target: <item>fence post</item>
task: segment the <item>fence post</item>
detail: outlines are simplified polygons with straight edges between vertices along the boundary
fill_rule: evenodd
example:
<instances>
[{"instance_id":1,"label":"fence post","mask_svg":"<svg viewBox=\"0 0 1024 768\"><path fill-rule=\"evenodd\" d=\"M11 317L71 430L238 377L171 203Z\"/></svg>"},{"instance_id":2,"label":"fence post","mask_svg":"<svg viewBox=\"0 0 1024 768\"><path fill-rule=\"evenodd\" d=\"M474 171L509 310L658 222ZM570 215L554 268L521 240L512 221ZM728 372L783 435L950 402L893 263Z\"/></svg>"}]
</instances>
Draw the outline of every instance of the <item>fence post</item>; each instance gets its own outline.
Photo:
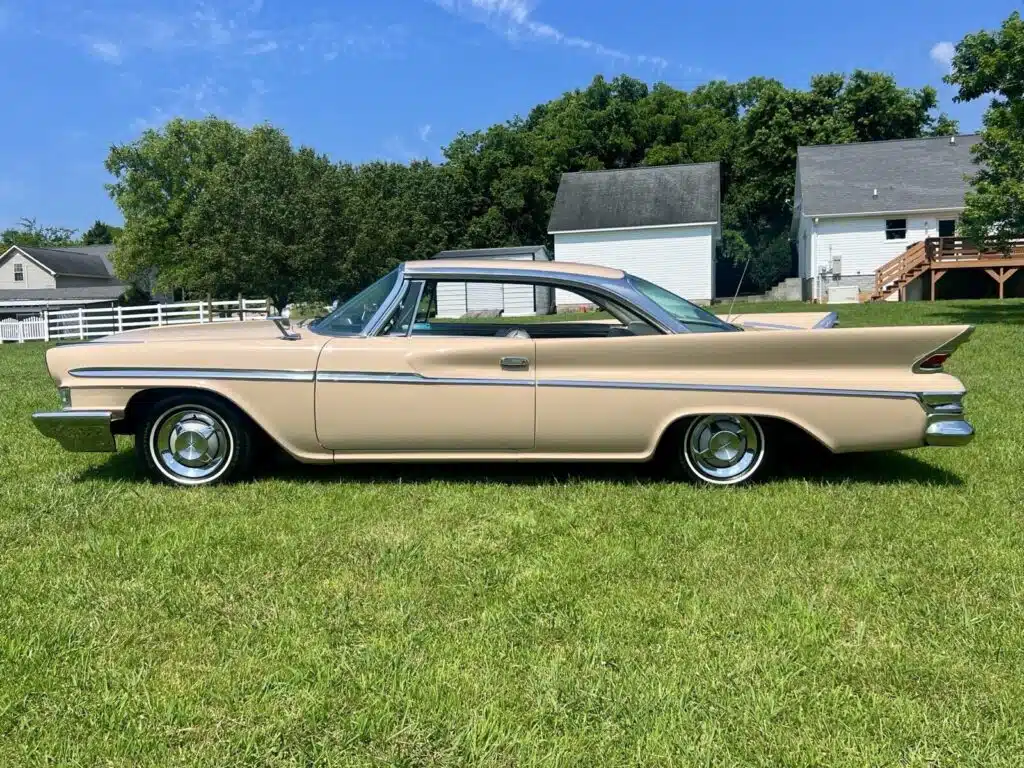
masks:
<instances>
[{"instance_id":1,"label":"fence post","mask_svg":"<svg viewBox=\"0 0 1024 768\"><path fill-rule=\"evenodd\" d=\"M119 333L123 330L123 326L122 307L119 305L117 308L117 329Z\"/></svg>"},{"instance_id":2,"label":"fence post","mask_svg":"<svg viewBox=\"0 0 1024 768\"><path fill-rule=\"evenodd\" d=\"M204 318L204 305L200 303L200 323L205 322L212 322L212 298L210 294L207 294L206 298L205 313L205 321Z\"/></svg>"},{"instance_id":3,"label":"fence post","mask_svg":"<svg viewBox=\"0 0 1024 768\"><path fill-rule=\"evenodd\" d=\"M19 320L21 321L17 321L18 335L17 341L20 343L24 343L25 340L24 335L24 320Z\"/></svg>"},{"instance_id":4,"label":"fence post","mask_svg":"<svg viewBox=\"0 0 1024 768\"><path fill-rule=\"evenodd\" d=\"M238 297L238 314L240 322L245 320L245 308L243 294L239 292Z\"/></svg>"},{"instance_id":5,"label":"fence post","mask_svg":"<svg viewBox=\"0 0 1024 768\"><path fill-rule=\"evenodd\" d=\"M44 309L42 313L43 325L43 329L44 341L47 342L50 340L49 327L49 315L48 310Z\"/></svg>"},{"instance_id":6,"label":"fence post","mask_svg":"<svg viewBox=\"0 0 1024 768\"><path fill-rule=\"evenodd\" d=\"M163 325L162 304L157 304L156 306L157 326L159 327Z\"/></svg>"},{"instance_id":7,"label":"fence post","mask_svg":"<svg viewBox=\"0 0 1024 768\"><path fill-rule=\"evenodd\" d=\"M78 324L79 338L80 340L84 339L84 315L83 308L79 306L78 311Z\"/></svg>"}]
</instances>

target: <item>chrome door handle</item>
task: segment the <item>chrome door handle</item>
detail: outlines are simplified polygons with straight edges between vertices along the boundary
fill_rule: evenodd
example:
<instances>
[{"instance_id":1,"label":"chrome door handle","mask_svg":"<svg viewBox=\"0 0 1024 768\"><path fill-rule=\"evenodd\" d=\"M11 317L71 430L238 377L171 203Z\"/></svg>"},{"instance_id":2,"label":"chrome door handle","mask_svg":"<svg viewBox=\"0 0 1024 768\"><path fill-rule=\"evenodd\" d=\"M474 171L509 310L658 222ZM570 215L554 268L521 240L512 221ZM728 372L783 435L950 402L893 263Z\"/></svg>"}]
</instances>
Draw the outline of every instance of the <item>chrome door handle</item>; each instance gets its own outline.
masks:
<instances>
[{"instance_id":1,"label":"chrome door handle","mask_svg":"<svg viewBox=\"0 0 1024 768\"><path fill-rule=\"evenodd\" d=\"M528 358L515 356L510 356L500 358L500 365L503 370L510 371L525 371L529 370L530 366Z\"/></svg>"}]
</instances>

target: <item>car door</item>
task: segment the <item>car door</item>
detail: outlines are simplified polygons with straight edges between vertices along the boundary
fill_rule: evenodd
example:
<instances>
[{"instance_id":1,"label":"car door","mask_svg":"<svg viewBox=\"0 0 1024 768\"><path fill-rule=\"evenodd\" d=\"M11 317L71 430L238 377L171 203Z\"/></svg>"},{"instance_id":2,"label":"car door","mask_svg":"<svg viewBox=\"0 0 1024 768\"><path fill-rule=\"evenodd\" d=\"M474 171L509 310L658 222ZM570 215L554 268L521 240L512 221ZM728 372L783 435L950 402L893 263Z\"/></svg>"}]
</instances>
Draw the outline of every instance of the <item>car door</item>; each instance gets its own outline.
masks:
<instances>
[{"instance_id":1,"label":"car door","mask_svg":"<svg viewBox=\"0 0 1024 768\"><path fill-rule=\"evenodd\" d=\"M394 335L340 337L327 342L318 361L315 398L317 434L322 446L335 452L405 454L430 453L505 453L531 450L534 446L535 402L535 342L529 338L471 336L416 335L408 322Z\"/></svg>"}]
</instances>

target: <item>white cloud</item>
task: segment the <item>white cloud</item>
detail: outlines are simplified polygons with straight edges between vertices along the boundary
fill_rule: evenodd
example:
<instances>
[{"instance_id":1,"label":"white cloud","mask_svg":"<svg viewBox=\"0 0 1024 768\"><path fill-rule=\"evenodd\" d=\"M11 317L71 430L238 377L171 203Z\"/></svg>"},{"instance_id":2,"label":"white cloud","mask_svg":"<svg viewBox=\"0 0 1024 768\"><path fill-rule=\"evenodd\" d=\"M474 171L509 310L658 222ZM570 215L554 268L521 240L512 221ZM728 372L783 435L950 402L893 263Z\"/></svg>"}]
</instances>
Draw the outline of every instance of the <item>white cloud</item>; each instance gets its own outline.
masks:
<instances>
[{"instance_id":1,"label":"white cloud","mask_svg":"<svg viewBox=\"0 0 1024 768\"><path fill-rule=\"evenodd\" d=\"M952 42L942 41L935 44L930 51L930 57L936 63L945 67L950 66L955 53L955 47Z\"/></svg>"},{"instance_id":2,"label":"white cloud","mask_svg":"<svg viewBox=\"0 0 1024 768\"><path fill-rule=\"evenodd\" d=\"M433 0L437 5L449 12L485 25L499 32L512 42L525 38L549 42L583 50L605 57L625 62L633 61L659 69L667 67L670 63L660 56L632 55L592 40L569 34L532 17L532 6L524 0Z\"/></svg>"},{"instance_id":3,"label":"white cloud","mask_svg":"<svg viewBox=\"0 0 1024 768\"><path fill-rule=\"evenodd\" d=\"M426 124L421 126L419 130L419 134L421 142L427 142L428 139L432 130L432 126L430 124Z\"/></svg>"},{"instance_id":4,"label":"white cloud","mask_svg":"<svg viewBox=\"0 0 1024 768\"><path fill-rule=\"evenodd\" d=\"M121 51L119 46L115 43L108 41L97 40L92 42L89 47L92 54L110 63L119 63L121 60Z\"/></svg>"}]
</instances>

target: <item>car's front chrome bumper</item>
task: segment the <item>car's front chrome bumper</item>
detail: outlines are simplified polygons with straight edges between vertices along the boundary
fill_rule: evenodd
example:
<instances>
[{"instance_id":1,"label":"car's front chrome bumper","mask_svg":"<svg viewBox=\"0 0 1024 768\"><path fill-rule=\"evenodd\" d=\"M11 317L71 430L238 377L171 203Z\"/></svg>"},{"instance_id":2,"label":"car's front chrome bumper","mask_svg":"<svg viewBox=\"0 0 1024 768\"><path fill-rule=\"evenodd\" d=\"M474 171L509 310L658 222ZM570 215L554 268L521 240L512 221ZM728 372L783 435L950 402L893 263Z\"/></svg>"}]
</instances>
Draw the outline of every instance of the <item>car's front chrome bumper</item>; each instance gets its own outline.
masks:
<instances>
[{"instance_id":1,"label":"car's front chrome bumper","mask_svg":"<svg viewBox=\"0 0 1024 768\"><path fill-rule=\"evenodd\" d=\"M42 434L59 442L66 450L76 452L116 452L115 440L111 425L115 415L112 411L85 411L65 410L53 412L40 412L32 415L33 422Z\"/></svg>"},{"instance_id":2,"label":"car's front chrome bumper","mask_svg":"<svg viewBox=\"0 0 1024 768\"><path fill-rule=\"evenodd\" d=\"M962 402L963 392L953 394L926 394L921 397L927 413L927 423L924 440L926 445L950 447L967 445L974 438L974 429L963 417L964 410Z\"/></svg>"}]
</instances>

